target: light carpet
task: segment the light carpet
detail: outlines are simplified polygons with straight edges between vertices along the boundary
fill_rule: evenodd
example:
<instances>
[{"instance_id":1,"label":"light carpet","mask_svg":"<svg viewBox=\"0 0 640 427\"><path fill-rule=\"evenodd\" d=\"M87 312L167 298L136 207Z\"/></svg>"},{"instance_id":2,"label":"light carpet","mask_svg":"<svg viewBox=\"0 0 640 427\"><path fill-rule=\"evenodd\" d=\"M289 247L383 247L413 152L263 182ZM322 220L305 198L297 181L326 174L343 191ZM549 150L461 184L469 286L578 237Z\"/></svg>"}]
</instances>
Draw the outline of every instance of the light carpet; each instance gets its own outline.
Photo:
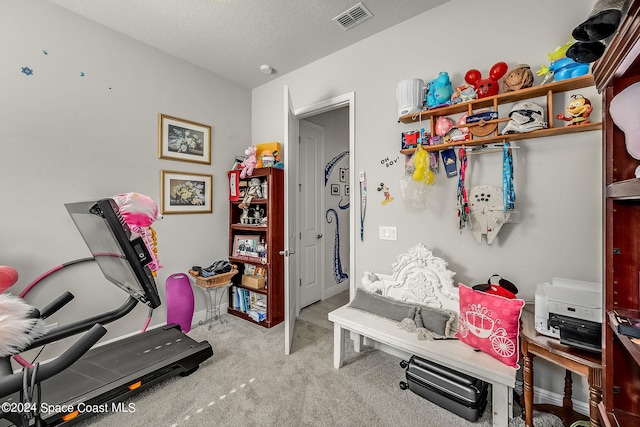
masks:
<instances>
[{"instance_id":1,"label":"light carpet","mask_svg":"<svg viewBox=\"0 0 640 427\"><path fill-rule=\"evenodd\" d=\"M153 387L129 400L136 412L130 413L108 413L85 420L80 426L164 426L168 427L227 426L388 426L398 427L435 426L491 426L491 404L477 422L470 422L422 398L408 390L401 390L398 383L404 379L404 370L398 365L401 359L368 347L358 354L349 348L344 366L338 370L333 367L333 332L325 328L297 319L292 354L284 356L284 324L268 329L225 314L226 323L214 322L211 331L205 325L194 329L188 334L197 341L207 340L213 346L214 356L202 364L198 370L188 377L176 377ZM551 414L535 413L535 425L547 427L563 426L560 420ZM517 427L524 426L518 406L510 426Z\"/></svg>"}]
</instances>

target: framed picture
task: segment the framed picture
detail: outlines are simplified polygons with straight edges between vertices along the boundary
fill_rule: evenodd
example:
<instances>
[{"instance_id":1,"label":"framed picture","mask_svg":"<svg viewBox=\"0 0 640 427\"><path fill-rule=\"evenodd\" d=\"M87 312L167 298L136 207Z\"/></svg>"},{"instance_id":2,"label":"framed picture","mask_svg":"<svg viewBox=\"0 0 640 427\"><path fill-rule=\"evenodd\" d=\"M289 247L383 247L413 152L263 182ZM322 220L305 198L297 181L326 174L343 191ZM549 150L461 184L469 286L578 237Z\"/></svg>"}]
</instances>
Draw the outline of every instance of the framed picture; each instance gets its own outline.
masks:
<instances>
[{"instance_id":1,"label":"framed picture","mask_svg":"<svg viewBox=\"0 0 640 427\"><path fill-rule=\"evenodd\" d=\"M234 235L233 250L233 256L246 256L250 257L259 258L259 255L256 249L257 245L259 241L259 236L255 235Z\"/></svg>"},{"instance_id":2,"label":"framed picture","mask_svg":"<svg viewBox=\"0 0 640 427\"><path fill-rule=\"evenodd\" d=\"M171 171L161 170L161 214L196 213L212 213L212 175Z\"/></svg>"},{"instance_id":3,"label":"framed picture","mask_svg":"<svg viewBox=\"0 0 640 427\"><path fill-rule=\"evenodd\" d=\"M244 266L244 274L252 275L255 273L256 269L256 265L252 264L245 263Z\"/></svg>"},{"instance_id":4,"label":"framed picture","mask_svg":"<svg viewBox=\"0 0 640 427\"><path fill-rule=\"evenodd\" d=\"M158 129L159 140L158 147L160 159L166 159L208 164L211 164L211 127L206 125L162 114L159 114L159 120Z\"/></svg>"},{"instance_id":5,"label":"framed picture","mask_svg":"<svg viewBox=\"0 0 640 427\"><path fill-rule=\"evenodd\" d=\"M350 187L349 185L345 185L344 188L344 192L345 196L350 196Z\"/></svg>"},{"instance_id":6,"label":"framed picture","mask_svg":"<svg viewBox=\"0 0 640 427\"><path fill-rule=\"evenodd\" d=\"M339 178L340 182L347 182L347 168L340 168L339 171Z\"/></svg>"},{"instance_id":7,"label":"framed picture","mask_svg":"<svg viewBox=\"0 0 640 427\"><path fill-rule=\"evenodd\" d=\"M336 195L340 195L340 186L337 184L331 184L331 195L338 196Z\"/></svg>"}]
</instances>

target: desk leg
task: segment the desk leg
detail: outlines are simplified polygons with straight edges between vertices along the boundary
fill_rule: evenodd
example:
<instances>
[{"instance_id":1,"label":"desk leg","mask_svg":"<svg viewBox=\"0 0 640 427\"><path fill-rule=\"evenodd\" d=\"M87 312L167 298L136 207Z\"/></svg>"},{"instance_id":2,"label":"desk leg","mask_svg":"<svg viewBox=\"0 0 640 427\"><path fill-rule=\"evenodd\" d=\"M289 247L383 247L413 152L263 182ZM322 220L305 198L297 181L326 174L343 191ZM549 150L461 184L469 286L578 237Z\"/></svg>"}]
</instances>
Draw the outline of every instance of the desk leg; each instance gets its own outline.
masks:
<instances>
[{"instance_id":1,"label":"desk leg","mask_svg":"<svg viewBox=\"0 0 640 427\"><path fill-rule=\"evenodd\" d=\"M565 381L563 401L563 406L564 414L569 414L573 413L572 390L572 378L571 371L567 369L565 375Z\"/></svg>"},{"instance_id":2,"label":"desk leg","mask_svg":"<svg viewBox=\"0 0 640 427\"><path fill-rule=\"evenodd\" d=\"M588 383L589 387L589 414L591 427L600 427L598 405L601 400L601 391L602 385L601 374L601 370L590 368L589 371Z\"/></svg>"},{"instance_id":3,"label":"desk leg","mask_svg":"<svg viewBox=\"0 0 640 427\"><path fill-rule=\"evenodd\" d=\"M492 413L493 427L507 427L509 423L509 419L512 418L513 408L513 389L505 385L493 383L492 386Z\"/></svg>"},{"instance_id":4,"label":"desk leg","mask_svg":"<svg viewBox=\"0 0 640 427\"><path fill-rule=\"evenodd\" d=\"M525 415L525 427L533 427L533 358L534 356L524 351L523 358L524 364L523 377L524 399L524 406L523 410Z\"/></svg>"},{"instance_id":5,"label":"desk leg","mask_svg":"<svg viewBox=\"0 0 640 427\"><path fill-rule=\"evenodd\" d=\"M345 334L346 330L341 327L338 323L334 323L334 368L338 369L342 366L344 361L345 345Z\"/></svg>"}]
</instances>

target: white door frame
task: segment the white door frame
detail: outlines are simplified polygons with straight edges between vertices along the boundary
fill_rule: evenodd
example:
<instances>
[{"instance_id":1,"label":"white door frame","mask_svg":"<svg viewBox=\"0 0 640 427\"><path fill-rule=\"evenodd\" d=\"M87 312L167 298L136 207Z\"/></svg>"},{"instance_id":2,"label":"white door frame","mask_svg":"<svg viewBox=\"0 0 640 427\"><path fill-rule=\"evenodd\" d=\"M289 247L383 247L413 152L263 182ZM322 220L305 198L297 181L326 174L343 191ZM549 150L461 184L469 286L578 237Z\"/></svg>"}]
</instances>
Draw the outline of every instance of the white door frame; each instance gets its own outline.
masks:
<instances>
[{"instance_id":1,"label":"white door frame","mask_svg":"<svg viewBox=\"0 0 640 427\"><path fill-rule=\"evenodd\" d=\"M349 113L349 188L356 189L355 156L355 92L350 92L345 94L304 107L294 110L294 115L296 120L302 119L344 107L348 107ZM350 208L349 213L350 231L349 235L350 245L350 259L348 272L350 287L350 299L355 295L355 282L353 278L353 270L355 265L356 243L355 232L358 228L356 221L355 208L355 198L356 192L352 190L349 197ZM299 303L295 315L299 314L300 309ZM294 262L300 262L297 257Z\"/></svg>"}]
</instances>

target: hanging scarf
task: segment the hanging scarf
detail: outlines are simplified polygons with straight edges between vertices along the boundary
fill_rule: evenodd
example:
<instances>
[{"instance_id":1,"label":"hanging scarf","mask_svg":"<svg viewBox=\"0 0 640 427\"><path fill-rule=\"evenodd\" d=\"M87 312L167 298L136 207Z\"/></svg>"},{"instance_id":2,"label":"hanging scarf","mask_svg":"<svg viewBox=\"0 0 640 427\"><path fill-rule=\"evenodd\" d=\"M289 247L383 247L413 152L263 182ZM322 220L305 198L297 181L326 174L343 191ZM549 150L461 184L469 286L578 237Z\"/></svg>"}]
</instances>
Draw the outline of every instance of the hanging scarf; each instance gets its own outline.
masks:
<instances>
[{"instance_id":1,"label":"hanging scarf","mask_svg":"<svg viewBox=\"0 0 640 427\"><path fill-rule=\"evenodd\" d=\"M504 213L508 210L513 210L515 207L515 203L516 197L513 182L513 160L512 151L510 147L510 144L507 140L504 144L503 155L503 174L502 178L503 182L503 201Z\"/></svg>"}]
</instances>

